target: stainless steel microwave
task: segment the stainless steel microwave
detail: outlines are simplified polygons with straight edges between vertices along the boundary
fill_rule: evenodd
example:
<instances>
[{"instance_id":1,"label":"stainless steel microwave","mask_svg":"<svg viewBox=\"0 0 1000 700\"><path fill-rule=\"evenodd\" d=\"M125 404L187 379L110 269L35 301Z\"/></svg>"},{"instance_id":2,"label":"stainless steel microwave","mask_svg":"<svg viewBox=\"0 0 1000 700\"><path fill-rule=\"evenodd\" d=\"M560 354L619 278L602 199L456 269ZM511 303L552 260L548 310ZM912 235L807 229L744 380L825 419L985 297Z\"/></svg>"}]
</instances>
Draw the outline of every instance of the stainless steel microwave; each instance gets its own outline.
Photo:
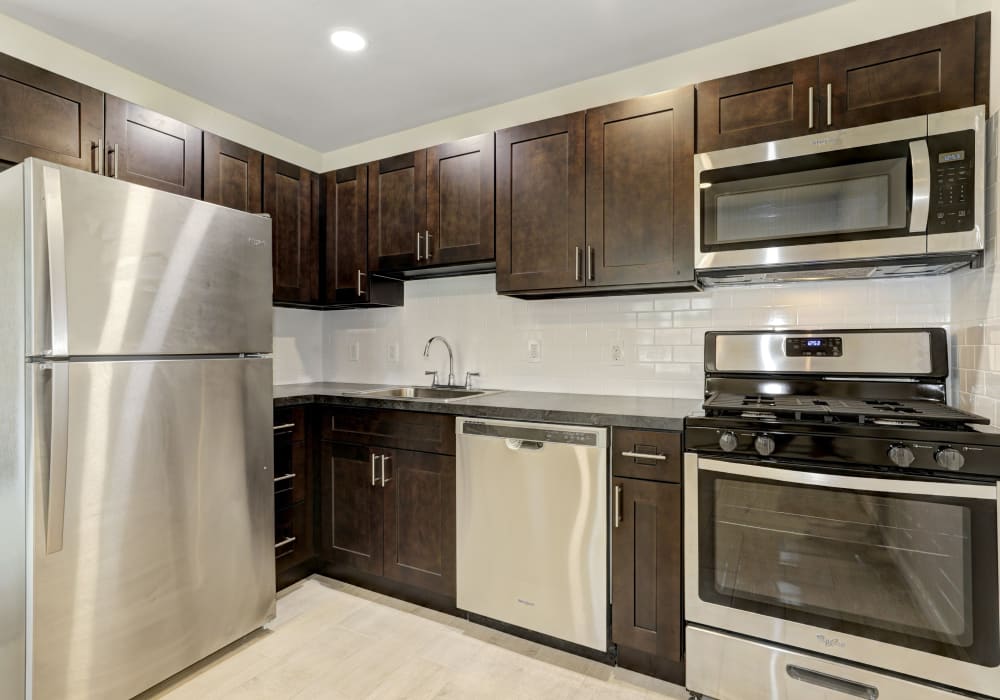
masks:
<instances>
[{"instance_id":1,"label":"stainless steel microwave","mask_svg":"<svg viewBox=\"0 0 1000 700\"><path fill-rule=\"evenodd\" d=\"M939 274L982 261L984 241L985 109L981 106L695 155L695 256L697 277L704 286L781 281Z\"/></svg>"}]
</instances>

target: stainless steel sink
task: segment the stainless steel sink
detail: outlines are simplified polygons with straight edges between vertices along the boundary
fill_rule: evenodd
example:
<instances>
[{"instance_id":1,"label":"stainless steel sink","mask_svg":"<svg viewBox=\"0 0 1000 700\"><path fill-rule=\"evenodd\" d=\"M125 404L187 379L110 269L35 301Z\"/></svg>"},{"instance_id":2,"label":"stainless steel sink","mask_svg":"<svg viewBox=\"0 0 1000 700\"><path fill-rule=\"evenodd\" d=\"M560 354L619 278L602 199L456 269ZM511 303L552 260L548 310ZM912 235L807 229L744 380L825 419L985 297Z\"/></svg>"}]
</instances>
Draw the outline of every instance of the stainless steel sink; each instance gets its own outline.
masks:
<instances>
[{"instance_id":1,"label":"stainless steel sink","mask_svg":"<svg viewBox=\"0 0 1000 700\"><path fill-rule=\"evenodd\" d=\"M484 390L474 390L455 388L418 386L407 386L363 392L365 397L411 400L427 400L449 402L496 393L496 391Z\"/></svg>"}]
</instances>

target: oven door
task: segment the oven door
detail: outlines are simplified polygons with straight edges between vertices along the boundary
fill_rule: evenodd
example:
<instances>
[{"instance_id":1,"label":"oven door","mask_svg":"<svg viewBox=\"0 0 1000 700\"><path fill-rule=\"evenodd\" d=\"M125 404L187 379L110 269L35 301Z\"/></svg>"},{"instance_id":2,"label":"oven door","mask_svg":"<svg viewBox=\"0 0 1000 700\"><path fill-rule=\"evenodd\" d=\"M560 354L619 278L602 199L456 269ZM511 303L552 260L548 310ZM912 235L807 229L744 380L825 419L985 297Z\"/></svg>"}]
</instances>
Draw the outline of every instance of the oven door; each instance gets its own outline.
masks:
<instances>
[{"instance_id":1,"label":"oven door","mask_svg":"<svg viewBox=\"0 0 1000 700\"><path fill-rule=\"evenodd\" d=\"M791 465L787 468L701 458L689 453L686 460L686 615L687 621L887 669L947 685L994 695L1000 686L1000 627L998 571L997 485L893 479L882 476L847 476Z\"/></svg>"},{"instance_id":2,"label":"oven door","mask_svg":"<svg viewBox=\"0 0 1000 700\"><path fill-rule=\"evenodd\" d=\"M931 172L927 138L927 117L918 117L855 128L818 136L813 135L702 154L695 156L697 269L738 268L858 260L926 254Z\"/></svg>"}]
</instances>

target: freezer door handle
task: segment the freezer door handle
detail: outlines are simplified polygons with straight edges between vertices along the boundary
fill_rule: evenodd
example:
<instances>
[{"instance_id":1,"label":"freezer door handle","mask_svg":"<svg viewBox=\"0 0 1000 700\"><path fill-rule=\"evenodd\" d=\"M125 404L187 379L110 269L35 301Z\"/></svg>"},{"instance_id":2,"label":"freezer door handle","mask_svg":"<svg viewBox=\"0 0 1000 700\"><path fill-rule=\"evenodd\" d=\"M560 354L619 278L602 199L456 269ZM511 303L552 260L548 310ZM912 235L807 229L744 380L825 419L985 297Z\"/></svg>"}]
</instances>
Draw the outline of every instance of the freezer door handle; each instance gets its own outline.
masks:
<instances>
[{"instance_id":1,"label":"freezer door handle","mask_svg":"<svg viewBox=\"0 0 1000 700\"><path fill-rule=\"evenodd\" d=\"M62 205L60 171L53 167L43 166L42 182L45 213L45 223L48 252L48 263L50 295L51 349L49 354L54 357L68 357L67 303L64 224Z\"/></svg>"},{"instance_id":2,"label":"freezer door handle","mask_svg":"<svg viewBox=\"0 0 1000 700\"><path fill-rule=\"evenodd\" d=\"M48 482L45 515L46 528L45 532L46 554L52 554L62 550L63 544L68 457L68 363L61 362L51 364L51 384L50 407L51 425L49 439L49 451Z\"/></svg>"}]
</instances>

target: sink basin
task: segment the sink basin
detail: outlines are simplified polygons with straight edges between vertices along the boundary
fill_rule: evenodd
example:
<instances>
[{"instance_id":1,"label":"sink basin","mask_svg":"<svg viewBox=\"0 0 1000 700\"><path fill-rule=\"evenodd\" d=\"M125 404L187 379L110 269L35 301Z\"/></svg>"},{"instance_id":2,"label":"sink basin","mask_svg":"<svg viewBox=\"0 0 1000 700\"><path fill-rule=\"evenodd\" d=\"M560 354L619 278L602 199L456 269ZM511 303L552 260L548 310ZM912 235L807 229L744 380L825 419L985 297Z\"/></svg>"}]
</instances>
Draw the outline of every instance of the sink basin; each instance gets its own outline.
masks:
<instances>
[{"instance_id":1,"label":"sink basin","mask_svg":"<svg viewBox=\"0 0 1000 700\"><path fill-rule=\"evenodd\" d=\"M495 391L419 386L408 386L364 392L365 396L375 398L384 398L410 400L430 400L448 402L495 393Z\"/></svg>"}]
</instances>

